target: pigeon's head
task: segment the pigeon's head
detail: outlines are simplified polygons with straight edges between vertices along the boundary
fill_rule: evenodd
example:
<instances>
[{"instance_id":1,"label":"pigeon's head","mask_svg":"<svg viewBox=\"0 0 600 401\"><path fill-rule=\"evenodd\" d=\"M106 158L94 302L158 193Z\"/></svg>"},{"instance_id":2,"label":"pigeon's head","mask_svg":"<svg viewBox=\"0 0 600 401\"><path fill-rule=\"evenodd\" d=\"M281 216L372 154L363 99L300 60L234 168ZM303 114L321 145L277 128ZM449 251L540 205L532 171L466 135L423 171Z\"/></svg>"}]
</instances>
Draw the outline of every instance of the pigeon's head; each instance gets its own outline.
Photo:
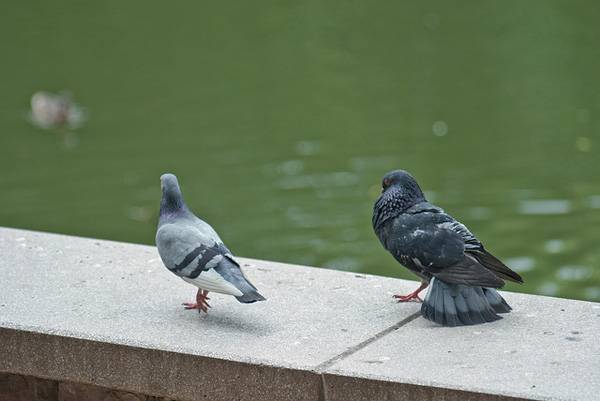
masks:
<instances>
[{"instance_id":1,"label":"pigeon's head","mask_svg":"<svg viewBox=\"0 0 600 401\"><path fill-rule=\"evenodd\" d=\"M177 178L174 174L170 173L166 173L161 175L160 179L161 183L161 188L163 192L164 193L170 191L176 190L179 191L179 186Z\"/></svg>"},{"instance_id":2,"label":"pigeon's head","mask_svg":"<svg viewBox=\"0 0 600 401\"><path fill-rule=\"evenodd\" d=\"M419 186L414 177L404 170L395 170L385 174L382 180L382 193L383 193L391 189L395 191L399 191L407 197L423 198L424 196Z\"/></svg>"},{"instance_id":3,"label":"pigeon's head","mask_svg":"<svg viewBox=\"0 0 600 401\"><path fill-rule=\"evenodd\" d=\"M384 175L382 182L382 193L375 203L374 208L373 221L373 227L377 230L389 219L398 215L407 209L421 202L425 201L424 195L416 181L409 173L403 170L394 170Z\"/></svg>"},{"instance_id":4,"label":"pigeon's head","mask_svg":"<svg viewBox=\"0 0 600 401\"><path fill-rule=\"evenodd\" d=\"M161 183L162 195L161 206L161 214L175 211L184 207L185 207L182 194L179 185L177 178L174 174L167 173L160 176Z\"/></svg>"}]
</instances>

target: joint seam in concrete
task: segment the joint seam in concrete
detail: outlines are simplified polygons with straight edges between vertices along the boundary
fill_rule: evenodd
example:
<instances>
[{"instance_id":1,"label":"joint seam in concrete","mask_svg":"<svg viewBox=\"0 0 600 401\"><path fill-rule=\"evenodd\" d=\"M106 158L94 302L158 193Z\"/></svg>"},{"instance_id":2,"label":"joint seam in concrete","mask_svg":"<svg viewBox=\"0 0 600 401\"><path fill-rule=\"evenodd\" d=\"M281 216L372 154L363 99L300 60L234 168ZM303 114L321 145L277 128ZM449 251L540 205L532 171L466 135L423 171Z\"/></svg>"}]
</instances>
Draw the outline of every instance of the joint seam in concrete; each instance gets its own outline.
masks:
<instances>
[{"instance_id":1,"label":"joint seam in concrete","mask_svg":"<svg viewBox=\"0 0 600 401\"><path fill-rule=\"evenodd\" d=\"M397 323L383 330L371 337L339 354L320 364L314 370L320 375L321 381L321 389L319 399L319 401L329 401L325 374L325 370L329 368L338 362L348 357L389 334L414 320L420 316L420 312L416 312Z\"/></svg>"},{"instance_id":2,"label":"joint seam in concrete","mask_svg":"<svg viewBox=\"0 0 600 401\"><path fill-rule=\"evenodd\" d=\"M329 398L327 392L327 388L325 376L322 372L320 375L320 377L321 389L319 399L318 401L329 401Z\"/></svg>"},{"instance_id":3,"label":"joint seam in concrete","mask_svg":"<svg viewBox=\"0 0 600 401\"><path fill-rule=\"evenodd\" d=\"M349 348L345 351L318 365L314 370L322 375L324 371L340 361L359 351L369 345L391 333L414 320L420 316L420 312L416 312L397 323L383 330L371 337L356 345Z\"/></svg>"}]
</instances>

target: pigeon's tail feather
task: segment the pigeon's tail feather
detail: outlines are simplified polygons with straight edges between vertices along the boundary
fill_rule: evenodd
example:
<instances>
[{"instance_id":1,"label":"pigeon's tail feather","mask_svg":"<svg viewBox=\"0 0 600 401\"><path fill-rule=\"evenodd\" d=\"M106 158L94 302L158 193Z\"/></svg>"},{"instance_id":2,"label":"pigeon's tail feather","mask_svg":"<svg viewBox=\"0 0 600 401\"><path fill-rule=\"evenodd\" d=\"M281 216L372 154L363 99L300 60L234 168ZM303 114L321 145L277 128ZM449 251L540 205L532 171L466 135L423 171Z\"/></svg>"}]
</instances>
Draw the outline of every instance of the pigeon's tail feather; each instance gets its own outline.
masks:
<instances>
[{"instance_id":1,"label":"pigeon's tail feather","mask_svg":"<svg viewBox=\"0 0 600 401\"><path fill-rule=\"evenodd\" d=\"M242 294L241 296L236 296L237 300L242 303L250 303L267 300L257 291L257 289L247 278L239 266L233 261L226 257L215 269L222 276L223 276L225 280L234 285Z\"/></svg>"},{"instance_id":2,"label":"pigeon's tail feather","mask_svg":"<svg viewBox=\"0 0 600 401\"><path fill-rule=\"evenodd\" d=\"M493 289L478 287L473 287L457 284L450 284L432 277L427 295L421 307L421 313L426 319L445 326L455 326L479 324L494 321L502 318L496 314L511 311L505 300Z\"/></svg>"},{"instance_id":3,"label":"pigeon's tail feather","mask_svg":"<svg viewBox=\"0 0 600 401\"><path fill-rule=\"evenodd\" d=\"M483 292L485 295L489 303L495 311L497 313L509 313L512 309L504 299L495 289L491 288L483 288Z\"/></svg>"},{"instance_id":4,"label":"pigeon's tail feather","mask_svg":"<svg viewBox=\"0 0 600 401\"><path fill-rule=\"evenodd\" d=\"M235 298L240 302L243 303L253 303L259 301L263 301L267 299L265 298L255 290L253 290L248 292L241 296Z\"/></svg>"}]
</instances>

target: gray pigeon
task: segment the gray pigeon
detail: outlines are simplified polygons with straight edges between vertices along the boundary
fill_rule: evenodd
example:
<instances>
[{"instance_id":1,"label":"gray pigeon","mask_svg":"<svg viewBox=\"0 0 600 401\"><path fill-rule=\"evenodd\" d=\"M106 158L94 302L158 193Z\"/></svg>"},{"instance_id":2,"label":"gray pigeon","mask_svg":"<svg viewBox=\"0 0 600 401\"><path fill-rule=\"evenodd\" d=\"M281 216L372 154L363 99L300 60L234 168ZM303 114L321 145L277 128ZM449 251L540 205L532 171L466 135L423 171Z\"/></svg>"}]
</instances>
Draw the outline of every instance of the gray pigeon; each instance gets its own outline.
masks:
<instances>
[{"instance_id":1,"label":"gray pigeon","mask_svg":"<svg viewBox=\"0 0 600 401\"><path fill-rule=\"evenodd\" d=\"M172 272L187 282L199 288L197 294L195 303L184 303L186 309L196 309L207 312L209 307L207 294L211 291L234 296L240 303L250 303L266 300L263 296L258 293L257 289L245 276L238 263L212 227L208 224L194 215L185 204L176 176L172 174L163 174L161 178L162 198L156 240L158 251L165 266Z\"/></svg>"},{"instance_id":2,"label":"gray pigeon","mask_svg":"<svg viewBox=\"0 0 600 401\"><path fill-rule=\"evenodd\" d=\"M504 280L522 283L522 278L487 251L482 244L465 226L436 206L428 203L416 180L408 173L402 170L397 170L384 175L382 183L382 193L374 205L372 223L376 234L385 248L392 254L397 261L421 278L421 286L411 294L393 296L401 302L420 299L418 294L430 284L430 288L422 305L421 313L427 319L446 326L470 325L493 321L501 318L496 314L509 312L511 308L496 290L504 285Z\"/></svg>"}]
</instances>

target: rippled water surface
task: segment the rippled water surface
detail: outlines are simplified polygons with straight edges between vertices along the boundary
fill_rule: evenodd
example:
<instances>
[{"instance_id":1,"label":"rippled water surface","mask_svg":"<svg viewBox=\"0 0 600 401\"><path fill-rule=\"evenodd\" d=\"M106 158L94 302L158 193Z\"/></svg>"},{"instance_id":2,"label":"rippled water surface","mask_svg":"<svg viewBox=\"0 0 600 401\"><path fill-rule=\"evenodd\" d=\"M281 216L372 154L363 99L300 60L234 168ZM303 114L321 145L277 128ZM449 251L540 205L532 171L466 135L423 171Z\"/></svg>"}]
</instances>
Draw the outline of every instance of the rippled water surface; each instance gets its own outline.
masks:
<instances>
[{"instance_id":1,"label":"rippled water surface","mask_svg":"<svg viewBox=\"0 0 600 401\"><path fill-rule=\"evenodd\" d=\"M508 285L510 290L600 301L600 87L598 79L600 68L600 6L595 2L481 2L464 9L440 0L416 4L349 2L327 5L320 1L225 4L215 3L109 2L8 2L0 15L2 92L0 98L0 225L152 244L160 192L158 175L169 170L178 175L190 206L218 229L230 248L239 255L412 279L380 246L370 227L372 204L378 195L381 176L390 169L404 168L415 174L430 199L467 224L490 250L525 277L525 286ZM39 89L56 92L67 88L87 110L87 123L74 131L36 128L27 119L30 96Z\"/></svg>"}]
</instances>

